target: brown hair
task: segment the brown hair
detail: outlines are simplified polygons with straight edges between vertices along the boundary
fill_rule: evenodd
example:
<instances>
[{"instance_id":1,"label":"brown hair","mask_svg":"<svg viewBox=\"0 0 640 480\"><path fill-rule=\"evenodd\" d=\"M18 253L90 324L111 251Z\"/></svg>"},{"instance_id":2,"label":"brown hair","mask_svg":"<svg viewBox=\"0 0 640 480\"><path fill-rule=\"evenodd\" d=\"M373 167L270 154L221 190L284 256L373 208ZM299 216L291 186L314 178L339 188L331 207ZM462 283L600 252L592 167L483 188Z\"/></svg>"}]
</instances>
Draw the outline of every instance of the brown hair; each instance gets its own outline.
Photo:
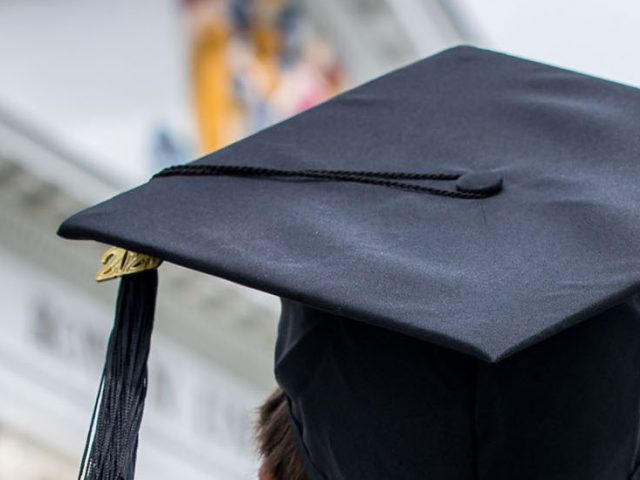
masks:
<instances>
[{"instance_id":1,"label":"brown hair","mask_svg":"<svg viewBox=\"0 0 640 480\"><path fill-rule=\"evenodd\" d=\"M261 475L276 480L308 480L298 448L289 423L288 405L284 392L278 387L266 400L259 409L258 422L256 426L256 436L258 451L262 459Z\"/></svg>"}]
</instances>

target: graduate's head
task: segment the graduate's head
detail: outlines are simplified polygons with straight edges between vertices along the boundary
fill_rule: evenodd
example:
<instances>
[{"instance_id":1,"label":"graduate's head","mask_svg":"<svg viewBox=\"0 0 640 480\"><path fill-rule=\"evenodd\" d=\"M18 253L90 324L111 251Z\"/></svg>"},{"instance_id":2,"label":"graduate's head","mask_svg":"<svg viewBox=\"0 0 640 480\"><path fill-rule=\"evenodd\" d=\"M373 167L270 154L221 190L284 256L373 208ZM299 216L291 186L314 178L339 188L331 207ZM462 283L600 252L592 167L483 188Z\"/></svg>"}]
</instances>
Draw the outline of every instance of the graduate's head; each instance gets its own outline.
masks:
<instances>
[{"instance_id":1,"label":"graduate's head","mask_svg":"<svg viewBox=\"0 0 640 480\"><path fill-rule=\"evenodd\" d=\"M309 480L373 480L560 479L567 480L640 479L640 187L640 90L498 53L461 46L408 66L187 165L167 168L143 185L70 217L59 230L66 238L89 239L120 247L107 253L99 280L123 275L117 311L83 470L85 480L132 480L147 383L146 368L157 282L155 269L161 260L227 279L283 298L275 359L275 376L283 391L264 409L265 480L296 480L295 473L280 471L300 454Z\"/></svg>"},{"instance_id":2,"label":"graduate's head","mask_svg":"<svg viewBox=\"0 0 640 480\"><path fill-rule=\"evenodd\" d=\"M286 398L282 390L278 387L267 399L260 408L256 432L257 447L262 460L260 471L260 480L307 480L308 478L304 470L303 462L298 450L289 422L288 408Z\"/></svg>"}]
</instances>

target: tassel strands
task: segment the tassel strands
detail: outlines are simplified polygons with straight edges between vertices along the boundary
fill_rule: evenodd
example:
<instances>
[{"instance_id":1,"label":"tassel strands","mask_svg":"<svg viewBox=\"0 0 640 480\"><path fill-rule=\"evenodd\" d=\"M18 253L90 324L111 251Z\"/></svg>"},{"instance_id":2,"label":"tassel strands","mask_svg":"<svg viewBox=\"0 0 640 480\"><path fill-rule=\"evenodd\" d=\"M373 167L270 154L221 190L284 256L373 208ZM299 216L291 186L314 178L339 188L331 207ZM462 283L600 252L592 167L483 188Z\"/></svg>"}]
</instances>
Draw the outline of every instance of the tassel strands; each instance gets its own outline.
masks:
<instances>
[{"instance_id":1,"label":"tassel strands","mask_svg":"<svg viewBox=\"0 0 640 480\"><path fill-rule=\"evenodd\" d=\"M152 269L121 277L115 320L108 344L105 364L78 478L80 480L134 480L137 446L147 389L147 367L154 316L158 278L157 269Z\"/></svg>"}]
</instances>

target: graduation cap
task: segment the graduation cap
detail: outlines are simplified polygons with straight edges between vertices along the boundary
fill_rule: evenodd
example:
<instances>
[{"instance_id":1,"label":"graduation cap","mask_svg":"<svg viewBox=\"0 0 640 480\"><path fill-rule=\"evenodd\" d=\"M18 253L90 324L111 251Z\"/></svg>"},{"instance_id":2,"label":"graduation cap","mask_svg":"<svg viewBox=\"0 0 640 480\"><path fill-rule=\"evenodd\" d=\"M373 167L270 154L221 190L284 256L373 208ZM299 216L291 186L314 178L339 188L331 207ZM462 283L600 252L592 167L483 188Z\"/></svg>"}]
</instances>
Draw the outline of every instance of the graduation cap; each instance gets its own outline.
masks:
<instances>
[{"instance_id":1,"label":"graduation cap","mask_svg":"<svg viewBox=\"0 0 640 480\"><path fill-rule=\"evenodd\" d=\"M86 478L132 478L146 379L146 360L153 313L157 258L281 296L283 306L276 351L276 375L287 396L293 428L311 480L456 479L636 480L640 440L640 98L640 90L519 58L468 47L457 47L398 70L192 163L163 170L146 184L72 216L59 229L64 238L96 240L119 248L107 254L105 276L124 276L85 468Z\"/></svg>"}]
</instances>

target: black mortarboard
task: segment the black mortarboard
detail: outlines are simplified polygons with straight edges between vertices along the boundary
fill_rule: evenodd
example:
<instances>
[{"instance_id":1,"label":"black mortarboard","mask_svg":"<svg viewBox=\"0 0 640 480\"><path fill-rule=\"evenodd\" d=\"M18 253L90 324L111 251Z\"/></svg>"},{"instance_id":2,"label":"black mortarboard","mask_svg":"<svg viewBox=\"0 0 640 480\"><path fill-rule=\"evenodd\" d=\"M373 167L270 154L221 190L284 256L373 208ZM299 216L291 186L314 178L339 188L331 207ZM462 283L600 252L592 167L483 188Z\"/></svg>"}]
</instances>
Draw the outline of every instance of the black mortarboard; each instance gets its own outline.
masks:
<instances>
[{"instance_id":1,"label":"black mortarboard","mask_svg":"<svg viewBox=\"0 0 640 480\"><path fill-rule=\"evenodd\" d=\"M312 480L449 479L627 480L638 463L640 422L640 177L640 91L619 84L488 51L460 46L411 65L339 96L326 103L188 165L165 170L144 185L73 216L59 230L64 237L95 240L235 281L283 297L283 307L276 356L276 375L289 400L292 423ZM112 414L119 400L110 392L108 406L101 405L88 468L114 457L132 471L137 430ZM124 279L116 328L148 316L155 278L146 271ZM133 348L113 336L112 358L121 359L123 351L144 365L147 344ZM103 389L122 376L106 368ZM136 302L136 288L144 295L143 309ZM127 434L97 434L119 428ZM136 407L136 413L145 394L138 391ZM110 438L129 438L110 446Z\"/></svg>"}]
</instances>

